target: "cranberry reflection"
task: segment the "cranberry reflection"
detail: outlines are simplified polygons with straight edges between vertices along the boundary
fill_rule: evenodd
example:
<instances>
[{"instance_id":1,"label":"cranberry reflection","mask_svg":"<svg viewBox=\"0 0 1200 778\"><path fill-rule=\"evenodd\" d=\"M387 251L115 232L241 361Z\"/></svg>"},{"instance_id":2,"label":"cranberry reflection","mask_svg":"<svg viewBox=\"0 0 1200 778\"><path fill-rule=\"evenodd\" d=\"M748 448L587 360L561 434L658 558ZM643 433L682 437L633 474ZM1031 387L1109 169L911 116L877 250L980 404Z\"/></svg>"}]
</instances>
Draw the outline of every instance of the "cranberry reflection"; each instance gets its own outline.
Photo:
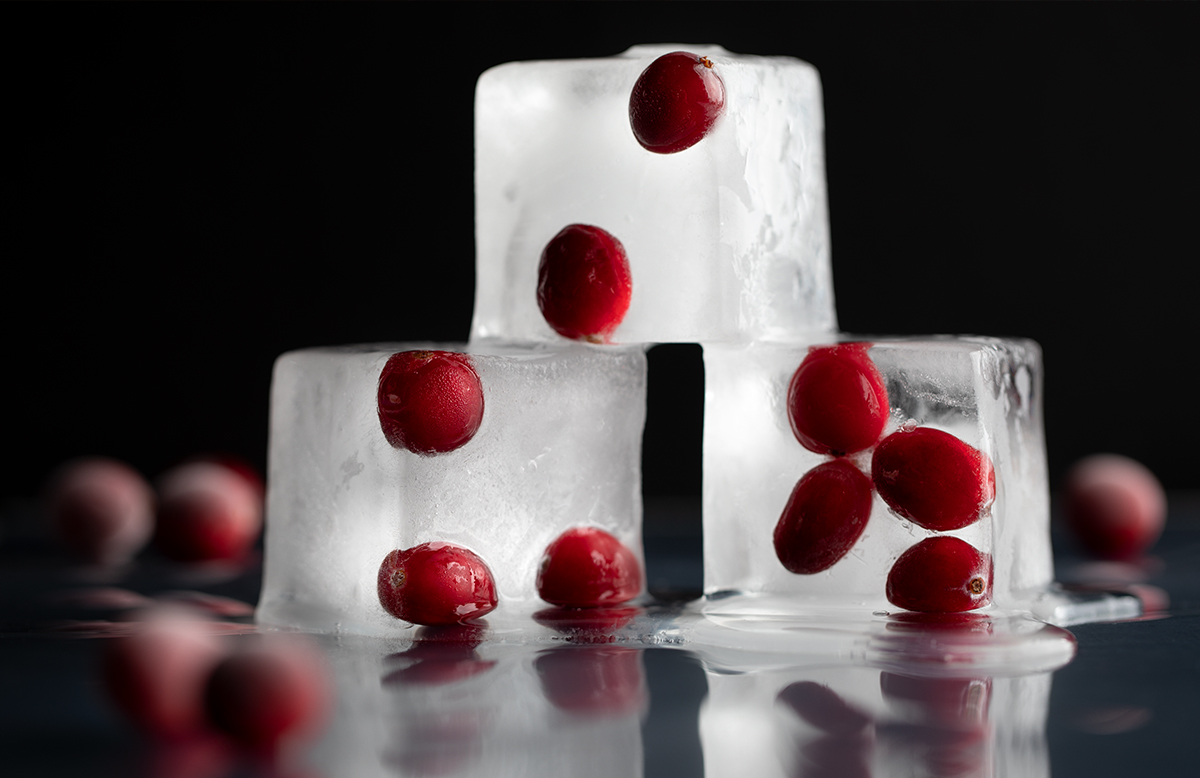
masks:
<instances>
[{"instance_id":1,"label":"cranberry reflection","mask_svg":"<svg viewBox=\"0 0 1200 778\"><path fill-rule=\"evenodd\" d=\"M612 645L560 646L540 653L533 662L545 697L558 709L574 715L593 717L616 717L641 713L648 704L647 686L640 649Z\"/></svg>"}]
</instances>

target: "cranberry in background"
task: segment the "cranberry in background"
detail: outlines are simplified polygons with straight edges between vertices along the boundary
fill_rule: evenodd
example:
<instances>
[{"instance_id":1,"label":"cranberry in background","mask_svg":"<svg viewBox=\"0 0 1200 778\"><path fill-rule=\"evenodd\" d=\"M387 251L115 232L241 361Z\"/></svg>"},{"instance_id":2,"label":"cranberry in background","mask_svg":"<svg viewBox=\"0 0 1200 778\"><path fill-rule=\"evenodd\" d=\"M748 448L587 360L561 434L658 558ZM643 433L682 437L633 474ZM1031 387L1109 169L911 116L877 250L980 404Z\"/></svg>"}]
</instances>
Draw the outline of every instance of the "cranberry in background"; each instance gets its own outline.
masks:
<instances>
[{"instance_id":1,"label":"cranberry in background","mask_svg":"<svg viewBox=\"0 0 1200 778\"><path fill-rule=\"evenodd\" d=\"M168 471L158 482L159 503L154 539L155 548L165 556L176 561L193 562L240 559L248 553L261 534L263 519L262 486L238 470L214 460L200 460L181 465Z\"/></svg>"},{"instance_id":2,"label":"cranberry in background","mask_svg":"<svg viewBox=\"0 0 1200 778\"><path fill-rule=\"evenodd\" d=\"M1098 454L1082 459L1071 468L1064 482L1063 497L1063 512L1066 523L1084 549L1097 557L1110 560L1130 560L1138 558L1158 540L1164 528L1167 504L1164 489L1151 471L1133 459L1115 454Z\"/></svg>"},{"instance_id":3,"label":"cranberry in background","mask_svg":"<svg viewBox=\"0 0 1200 778\"><path fill-rule=\"evenodd\" d=\"M104 458L86 458L67 463L51 479L47 495L47 511L56 533L71 554L84 562L108 565L125 563L146 545L153 531L154 497L151 488L142 476L129 466L116 460Z\"/></svg>"}]
</instances>

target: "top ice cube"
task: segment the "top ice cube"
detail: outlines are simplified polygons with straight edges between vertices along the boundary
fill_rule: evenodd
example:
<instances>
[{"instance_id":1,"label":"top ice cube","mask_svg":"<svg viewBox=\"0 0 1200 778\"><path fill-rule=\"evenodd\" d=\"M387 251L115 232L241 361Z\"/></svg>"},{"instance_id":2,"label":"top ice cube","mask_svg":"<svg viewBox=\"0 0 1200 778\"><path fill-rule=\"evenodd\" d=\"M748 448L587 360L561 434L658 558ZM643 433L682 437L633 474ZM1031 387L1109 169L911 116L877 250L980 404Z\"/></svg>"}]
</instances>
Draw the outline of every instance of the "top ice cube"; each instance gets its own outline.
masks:
<instances>
[{"instance_id":1,"label":"top ice cube","mask_svg":"<svg viewBox=\"0 0 1200 778\"><path fill-rule=\"evenodd\" d=\"M543 249L570 224L592 225L609 233L625 248L632 279L632 295L627 312L611 334L611 342L740 342L790 339L800 334L835 331L823 148L823 119L819 78L813 66L792 58L735 55L712 45L637 46L613 58L510 63L487 70L479 79L476 94L476 192L477 286L472 338L558 339L538 305L538 270ZM630 94L641 73L661 55L683 50L706 58L724 86L725 104L718 120L697 143L676 153L653 153L638 142L630 125Z\"/></svg>"}]
</instances>

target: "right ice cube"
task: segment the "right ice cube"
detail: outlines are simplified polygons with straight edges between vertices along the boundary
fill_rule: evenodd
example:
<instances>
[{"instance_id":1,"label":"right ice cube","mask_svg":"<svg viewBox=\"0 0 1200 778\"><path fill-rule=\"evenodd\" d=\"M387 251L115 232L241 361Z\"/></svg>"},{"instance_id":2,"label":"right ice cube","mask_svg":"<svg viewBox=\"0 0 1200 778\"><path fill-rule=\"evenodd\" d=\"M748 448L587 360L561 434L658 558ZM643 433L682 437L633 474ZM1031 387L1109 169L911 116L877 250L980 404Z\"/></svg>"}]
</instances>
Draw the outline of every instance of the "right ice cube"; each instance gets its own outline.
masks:
<instances>
[{"instance_id":1,"label":"right ice cube","mask_svg":"<svg viewBox=\"0 0 1200 778\"><path fill-rule=\"evenodd\" d=\"M706 387L704 442L704 538L705 590L711 601L736 593L739 608L789 613L824 607L949 612L972 610L989 605L1020 610L1052 583L1048 486L1041 405L1041 354L1033 340L975 337L863 338L844 336L802 343L704 344Z\"/></svg>"}]
</instances>

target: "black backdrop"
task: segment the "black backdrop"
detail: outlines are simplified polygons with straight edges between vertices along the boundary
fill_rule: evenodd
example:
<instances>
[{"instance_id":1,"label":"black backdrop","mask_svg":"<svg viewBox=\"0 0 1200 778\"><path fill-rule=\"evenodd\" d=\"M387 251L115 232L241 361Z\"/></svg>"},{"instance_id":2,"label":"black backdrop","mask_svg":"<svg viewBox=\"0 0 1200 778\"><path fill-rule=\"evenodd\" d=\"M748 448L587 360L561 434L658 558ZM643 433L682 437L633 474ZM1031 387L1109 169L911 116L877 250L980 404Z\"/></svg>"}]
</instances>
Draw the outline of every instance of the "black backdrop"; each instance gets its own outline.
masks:
<instances>
[{"instance_id":1,"label":"black backdrop","mask_svg":"<svg viewBox=\"0 0 1200 778\"><path fill-rule=\"evenodd\" d=\"M1047 430L1053 479L1083 453L1113 449L1146 461L1170 488L1197 488L1194 363L1199 82L1196 5L604 4L6 6L2 11L6 202L2 219L5 449L0 498L34 496L46 472L65 457L96 452L123 457L152 477L177 459L199 451L226 451L265 463L270 364L284 350L313 345L392 340L463 340L468 334L473 298L472 96L475 78L486 68L509 60L609 55L639 42L715 42L737 52L797 56L815 64L823 77L836 298L842 330L863 333L972 333L1031 336L1044 345ZM699 350L653 352L648 492L698 492Z\"/></svg>"}]
</instances>

